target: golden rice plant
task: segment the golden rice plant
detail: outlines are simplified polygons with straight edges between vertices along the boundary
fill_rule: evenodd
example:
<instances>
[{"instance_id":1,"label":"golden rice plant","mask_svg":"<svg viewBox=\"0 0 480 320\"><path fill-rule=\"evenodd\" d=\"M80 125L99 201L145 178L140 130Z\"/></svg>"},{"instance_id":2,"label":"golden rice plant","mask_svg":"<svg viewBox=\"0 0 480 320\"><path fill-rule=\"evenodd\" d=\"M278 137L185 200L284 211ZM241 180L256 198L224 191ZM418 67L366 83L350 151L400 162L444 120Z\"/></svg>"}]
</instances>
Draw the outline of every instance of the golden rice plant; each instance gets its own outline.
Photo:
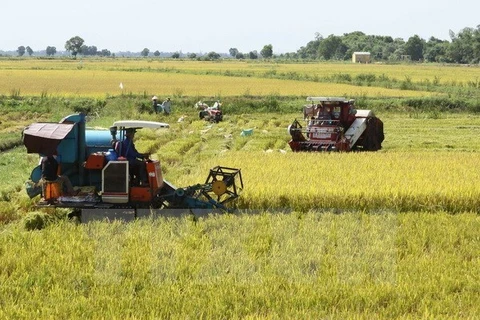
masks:
<instances>
[{"instance_id":1,"label":"golden rice plant","mask_svg":"<svg viewBox=\"0 0 480 320\"><path fill-rule=\"evenodd\" d=\"M37 95L44 94L56 96L84 96L101 97L131 93L136 94L176 95L199 96L230 96L253 95L257 96L274 95L291 95L308 96L314 93L327 93L332 96L410 97L427 96L436 94L426 92L380 88L376 87L358 87L353 85L304 81L241 77L229 77L218 75L142 72L111 71L101 70L10 70L0 73L0 94L10 95L13 90L22 95Z\"/></svg>"},{"instance_id":2,"label":"golden rice plant","mask_svg":"<svg viewBox=\"0 0 480 320\"><path fill-rule=\"evenodd\" d=\"M32 318L128 318L133 315L137 318L250 318L335 319L460 318L475 319L479 313L478 296L478 218L475 213L454 215L411 212L403 214L368 215L361 213L337 215L331 213L235 215L214 216L196 221L186 218L143 220L130 223L109 223L97 222L78 225L65 221L49 225L43 231L31 232L13 226L3 229L0 235L0 256L2 263L0 275L2 306L0 313L1 319Z\"/></svg>"},{"instance_id":3,"label":"golden rice plant","mask_svg":"<svg viewBox=\"0 0 480 320\"><path fill-rule=\"evenodd\" d=\"M180 177L177 185L188 185L197 181L208 172L208 168L217 165L241 168L246 189L238 201L238 207L246 209L280 209L305 211L319 209L357 210L440 211L457 212L475 210L480 206L480 172L475 169L480 159L480 154L469 152L414 152L340 153L313 153L229 151L199 164L198 169L189 176Z\"/></svg>"},{"instance_id":4,"label":"golden rice plant","mask_svg":"<svg viewBox=\"0 0 480 320\"><path fill-rule=\"evenodd\" d=\"M341 63L322 62L318 63L283 63L264 61L249 61L225 60L212 62L206 61L149 59L118 58L116 59L85 59L71 60L67 59L43 60L34 59L14 60L0 60L0 70L78 70L95 71L158 72L203 74L221 74L229 76L244 75L254 76L267 75L308 75L319 79L338 74L347 74L353 77L363 74L371 74L377 77L387 77L401 81L408 79L415 82L428 81L435 83L459 83L478 82L480 78L480 69L476 67L430 64L399 64L395 65L383 64L353 64L349 62Z\"/></svg>"}]
</instances>

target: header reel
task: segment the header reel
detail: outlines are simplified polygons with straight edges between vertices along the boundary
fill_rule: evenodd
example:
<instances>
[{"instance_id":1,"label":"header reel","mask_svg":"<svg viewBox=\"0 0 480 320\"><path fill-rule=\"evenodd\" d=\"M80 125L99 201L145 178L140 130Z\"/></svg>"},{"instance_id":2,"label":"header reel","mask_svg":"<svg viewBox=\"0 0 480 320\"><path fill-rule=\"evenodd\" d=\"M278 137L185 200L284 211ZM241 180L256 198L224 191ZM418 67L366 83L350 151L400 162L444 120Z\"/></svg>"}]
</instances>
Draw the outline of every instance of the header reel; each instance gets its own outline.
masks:
<instances>
[{"instance_id":1,"label":"header reel","mask_svg":"<svg viewBox=\"0 0 480 320\"><path fill-rule=\"evenodd\" d=\"M181 188L175 188L171 186L167 186L162 193L158 195L156 201L162 208L183 209L219 209L225 211L231 211L225 205L234 199L238 198L239 194L243 189L243 182L240 169L217 166L209 170L209 174L204 184L199 184Z\"/></svg>"}]
</instances>

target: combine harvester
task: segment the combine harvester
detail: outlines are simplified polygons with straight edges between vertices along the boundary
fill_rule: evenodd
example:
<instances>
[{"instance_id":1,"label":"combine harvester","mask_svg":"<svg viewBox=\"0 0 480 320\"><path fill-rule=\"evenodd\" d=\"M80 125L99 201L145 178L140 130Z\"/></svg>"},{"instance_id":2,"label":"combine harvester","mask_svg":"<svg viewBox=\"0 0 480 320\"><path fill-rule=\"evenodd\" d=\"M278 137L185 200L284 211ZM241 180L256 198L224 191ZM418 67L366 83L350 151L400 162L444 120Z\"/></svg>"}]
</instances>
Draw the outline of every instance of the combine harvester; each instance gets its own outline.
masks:
<instances>
[{"instance_id":1,"label":"combine harvester","mask_svg":"<svg viewBox=\"0 0 480 320\"><path fill-rule=\"evenodd\" d=\"M288 131L292 138L289 142L290 147L294 152L305 151L352 151L356 150L373 151L381 150L381 144L384 139L383 122L374 115L373 111L369 110L356 110L354 106L354 100L348 100L342 97L308 97L306 100L312 103L304 106L303 113L306 124L305 128L295 119L293 123L288 127Z\"/></svg>"},{"instance_id":2,"label":"combine harvester","mask_svg":"<svg viewBox=\"0 0 480 320\"><path fill-rule=\"evenodd\" d=\"M23 130L23 141L28 153L38 153L41 157L47 155L55 155L59 164L58 177L68 177L75 190L74 195L66 194L60 179L49 181L42 180L42 169L41 164L34 168L27 184L27 192L31 198L41 195L38 207L73 208L73 214L79 217L82 222L100 219L115 219L130 220L140 217L156 215L178 216L186 213L198 216L214 212L218 213L232 210L226 207L232 200L236 199L243 188L243 183L240 169L217 166L211 169L204 183L181 188L178 188L163 178L159 161L149 159L142 162L145 167L148 178L148 184L137 183L127 160L121 157L117 158L114 146L124 139L125 131L130 128L138 129L145 128L154 129L169 128L168 124L159 122L128 120L115 122L109 130L87 129L85 115L76 114L65 117L58 123L33 123Z\"/></svg>"}]
</instances>

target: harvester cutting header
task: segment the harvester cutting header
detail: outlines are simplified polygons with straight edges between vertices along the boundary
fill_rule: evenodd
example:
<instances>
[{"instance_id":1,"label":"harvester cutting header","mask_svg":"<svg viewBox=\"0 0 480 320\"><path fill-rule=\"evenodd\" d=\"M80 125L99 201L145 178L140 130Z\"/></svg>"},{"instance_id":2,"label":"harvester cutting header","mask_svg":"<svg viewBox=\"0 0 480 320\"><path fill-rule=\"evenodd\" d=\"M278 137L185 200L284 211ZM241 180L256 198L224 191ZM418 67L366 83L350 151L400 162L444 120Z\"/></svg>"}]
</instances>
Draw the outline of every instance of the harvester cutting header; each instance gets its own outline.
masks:
<instances>
[{"instance_id":1,"label":"harvester cutting header","mask_svg":"<svg viewBox=\"0 0 480 320\"><path fill-rule=\"evenodd\" d=\"M127 139L130 133L143 128L157 130L170 127L167 123L133 120L116 121L109 129L87 129L85 114L76 114L65 117L58 123L33 123L23 130L23 140L28 153L38 153L42 159L41 164L34 168L27 184L27 191L31 198L42 194L38 206L72 208L85 221L100 218L120 218L125 220L154 214L167 215L175 215L190 212L199 214L228 211L227 204L238 197L243 185L240 169L217 166L211 169L205 182L191 186L178 188L163 178L159 160L151 160L147 154L135 154L137 158L134 163L129 159ZM55 172L48 174L48 159L55 158ZM65 181L70 187L70 191L65 188ZM138 164L138 168L133 168L133 164Z\"/></svg>"},{"instance_id":2,"label":"harvester cutting header","mask_svg":"<svg viewBox=\"0 0 480 320\"><path fill-rule=\"evenodd\" d=\"M381 149L381 144L384 140L383 123L371 110L356 110L354 104L354 100L348 100L342 97L308 97L306 100L312 103L303 107L303 114L306 124L304 128L296 118L293 123L287 128L292 138L289 142L290 147L294 152L301 151L351 151L355 150L374 151Z\"/></svg>"}]
</instances>

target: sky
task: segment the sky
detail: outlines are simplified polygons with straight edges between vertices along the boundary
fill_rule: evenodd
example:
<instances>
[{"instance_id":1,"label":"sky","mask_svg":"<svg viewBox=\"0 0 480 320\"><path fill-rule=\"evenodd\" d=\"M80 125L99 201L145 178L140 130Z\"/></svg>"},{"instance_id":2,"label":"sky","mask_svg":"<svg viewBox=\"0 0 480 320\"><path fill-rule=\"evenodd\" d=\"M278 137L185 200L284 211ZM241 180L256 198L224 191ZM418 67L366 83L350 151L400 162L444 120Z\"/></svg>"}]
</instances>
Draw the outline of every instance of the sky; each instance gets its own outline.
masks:
<instances>
[{"instance_id":1,"label":"sky","mask_svg":"<svg viewBox=\"0 0 480 320\"><path fill-rule=\"evenodd\" d=\"M431 1L413 0L389 1L333 0L329 1L313 0L237 0L88 0L76 1L54 0L22 0L17 1L4 1L1 6L0 33L0 51L15 51L20 46L29 46L35 51L45 50L47 46L56 47L57 51L65 51L65 42L75 36L81 36L86 46L96 46L98 50L107 49L113 53L126 51L139 52L146 48L153 52L157 50L161 52L206 53L213 51L219 53L228 53L230 48L237 48L240 52L247 53L254 50L260 51L266 45L272 44L274 54L294 52L314 39L317 32L324 37L359 31L369 35L389 36L406 40L415 34L426 40L432 37L450 41L449 30L458 33L464 28L476 28L480 23L480 0L441 0Z\"/></svg>"}]
</instances>

